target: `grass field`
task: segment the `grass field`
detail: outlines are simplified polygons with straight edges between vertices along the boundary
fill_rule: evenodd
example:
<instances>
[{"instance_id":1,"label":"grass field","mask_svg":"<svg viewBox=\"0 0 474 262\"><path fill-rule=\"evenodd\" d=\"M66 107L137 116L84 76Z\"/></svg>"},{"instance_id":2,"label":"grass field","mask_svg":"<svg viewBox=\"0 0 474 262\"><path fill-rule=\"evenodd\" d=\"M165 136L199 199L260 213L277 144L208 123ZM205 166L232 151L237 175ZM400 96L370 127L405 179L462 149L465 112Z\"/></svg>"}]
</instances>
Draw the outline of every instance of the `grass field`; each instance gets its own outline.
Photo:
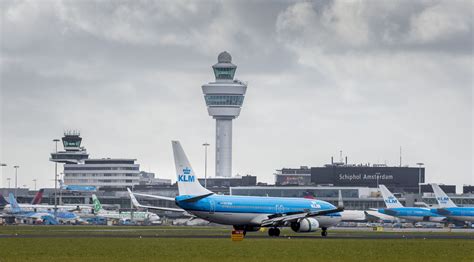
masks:
<instances>
[{"instance_id":1,"label":"grass field","mask_svg":"<svg viewBox=\"0 0 474 262\"><path fill-rule=\"evenodd\" d=\"M0 227L0 235L9 235L13 234L32 236L23 238L0 238L0 262L9 261L185 261L193 262L200 261L379 261L474 261L474 241L458 239L441 240L437 239L328 239L317 238L305 239L288 237L274 238L248 238L241 242L233 242L227 238L153 238L149 236L176 234L178 236L183 233L201 235L229 235L229 230L225 228L149 227L54 227L12 227ZM111 238L111 234L118 234L125 237ZM41 238L34 238L35 234L42 234ZM104 237L93 234L104 233ZM262 235L266 233L251 233ZM74 238L75 234L81 237ZM69 238L62 234L68 234Z\"/></svg>"}]
</instances>

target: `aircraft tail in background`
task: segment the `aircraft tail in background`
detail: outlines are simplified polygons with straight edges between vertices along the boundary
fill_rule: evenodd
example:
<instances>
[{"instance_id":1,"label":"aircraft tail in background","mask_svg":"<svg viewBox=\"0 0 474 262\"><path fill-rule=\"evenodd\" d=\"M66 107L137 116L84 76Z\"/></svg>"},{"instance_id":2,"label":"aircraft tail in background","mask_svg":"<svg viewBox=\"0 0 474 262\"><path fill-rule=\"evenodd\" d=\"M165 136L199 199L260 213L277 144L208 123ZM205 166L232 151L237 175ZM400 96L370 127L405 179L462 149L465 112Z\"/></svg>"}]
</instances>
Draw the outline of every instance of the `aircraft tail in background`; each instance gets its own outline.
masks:
<instances>
[{"instance_id":1,"label":"aircraft tail in background","mask_svg":"<svg viewBox=\"0 0 474 262\"><path fill-rule=\"evenodd\" d=\"M21 212L21 209L13 194L14 193L9 193L9 200L12 212L14 213L18 213Z\"/></svg>"},{"instance_id":2,"label":"aircraft tail in background","mask_svg":"<svg viewBox=\"0 0 474 262\"><path fill-rule=\"evenodd\" d=\"M135 208L141 208L141 205L140 204L134 195L128 187L127 190L131 199L132 203Z\"/></svg>"},{"instance_id":3,"label":"aircraft tail in background","mask_svg":"<svg viewBox=\"0 0 474 262\"><path fill-rule=\"evenodd\" d=\"M457 206L447 195L437 184L431 184L435 196L440 208L446 208L453 207L457 207Z\"/></svg>"},{"instance_id":4,"label":"aircraft tail in background","mask_svg":"<svg viewBox=\"0 0 474 262\"><path fill-rule=\"evenodd\" d=\"M397 208L404 207L392 193L383 185L379 185L385 204L386 204L387 208Z\"/></svg>"},{"instance_id":5,"label":"aircraft tail in background","mask_svg":"<svg viewBox=\"0 0 474 262\"><path fill-rule=\"evenodd\" d=\"M3 207L8 204L8 203L2 194L0 192L0 207Z\"/></svg>"},{"instance_id":6,"label":"aircraft tail in background","mask_svg":"<svg viewBox=\"0 0 474 262\"><path fill-rule=\"evenodd\" d=\"M101 212L103 209L101 204L99 200L95 194L92 194L92 196L94 212L97 213Z\"/></svg>"},{"instance_id":7,"label":"aircraft tail in background","mask_svg":"<svg viewBox=\"0 0 474 262\"><path fill-rule=\"evenodd\" d=\"M342 190L338 190L338 207L340 208L344 208L344 205L341 191Z\"/></svg>"},{"instance_id":8,"label":"aircraft tail in background","mask_svg":"<svg viewBox=\"0 0 474 262\"><path fill-rule=\"evenodd\" d=\"M36 194L31 203L32 205L36 205L41 203L43 195L44 189L40 189Z\"/></svg>"}]
</instances>

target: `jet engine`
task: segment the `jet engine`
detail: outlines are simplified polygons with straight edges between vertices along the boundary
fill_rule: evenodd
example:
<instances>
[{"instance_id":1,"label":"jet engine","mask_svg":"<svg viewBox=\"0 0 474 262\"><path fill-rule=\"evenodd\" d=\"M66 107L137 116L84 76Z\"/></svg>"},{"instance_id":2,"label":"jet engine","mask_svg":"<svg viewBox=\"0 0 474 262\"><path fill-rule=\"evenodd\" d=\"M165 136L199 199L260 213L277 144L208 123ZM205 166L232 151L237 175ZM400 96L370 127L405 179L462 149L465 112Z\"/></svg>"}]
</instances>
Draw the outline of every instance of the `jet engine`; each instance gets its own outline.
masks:
<instances>
[{"instance_id":1,"label":"jet engine","mask_svg":"<svg viewBox=\"0 0 474 262\"><path fill-rule=\"evenodd\" d=\"M291 223L291 229L295 232L315 232L319 227L319 223L316 219L312 218L304 218L296 222Z\"/></svg>"}]
</instances>

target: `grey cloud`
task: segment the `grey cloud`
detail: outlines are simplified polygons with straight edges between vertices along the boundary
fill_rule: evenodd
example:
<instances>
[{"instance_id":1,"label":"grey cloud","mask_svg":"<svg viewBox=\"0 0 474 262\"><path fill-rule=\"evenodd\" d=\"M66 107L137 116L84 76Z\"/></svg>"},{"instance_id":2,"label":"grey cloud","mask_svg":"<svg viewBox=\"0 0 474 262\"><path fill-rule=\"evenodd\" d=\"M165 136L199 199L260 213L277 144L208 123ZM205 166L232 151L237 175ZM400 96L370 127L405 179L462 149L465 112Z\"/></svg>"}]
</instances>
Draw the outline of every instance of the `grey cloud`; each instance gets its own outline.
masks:
<instances>
[{"instance_id":1,"label":"grey cloud","mask_svg":"<svg viewBox=\"0 0 474 262\"><path fill-rule=\"evenodd\" d=\"M388 52L407 51L427 52L472 53L473 39L472 3L468 1L369 1L355 2L331 1L324 4L317 2L300 2L289 7L278 17L277 30L282 41L287 41L304 46L317 45L327 52L364 52L384 51Z\"/></svg>"},{"instance_id":2,"label":"grey cloud","mask_svg":"<svg viewBox=\"0 0 474 262\"><path fill-rule=\"evenodd\" d=\"M238 66L236 77L250 83L241 116L234 122L234 173L250 173L258 175L260 180L271 182L274 169L289 166L325 164L330 154L343 149L357 162L398 159L398 146L404 146L406 162L424 161L430 169L431 181L449 183L472 183L472 148L468 142L472 140L472 18L468 14L470 3L441 1L370 1L364 2L318 1L57 1L1 1L2 18L1 61L1 142L0 161L21 164L24 184L36 176L42 185L50 185L51 164L46 160L53 144L49 141L68 128L82 129L85 145L94 157L137 157L143 168L158 172L159 176L173 178L173 165L169 144L170 139L181 139L196 170L203 170L201 143L206 140L213 144L214 122L207 114L200 88L201 84L213 80L211 67L219 51L228 50ZM447 172L456 172L452 180L442 176Z\"/></svg>"}]
</instances>

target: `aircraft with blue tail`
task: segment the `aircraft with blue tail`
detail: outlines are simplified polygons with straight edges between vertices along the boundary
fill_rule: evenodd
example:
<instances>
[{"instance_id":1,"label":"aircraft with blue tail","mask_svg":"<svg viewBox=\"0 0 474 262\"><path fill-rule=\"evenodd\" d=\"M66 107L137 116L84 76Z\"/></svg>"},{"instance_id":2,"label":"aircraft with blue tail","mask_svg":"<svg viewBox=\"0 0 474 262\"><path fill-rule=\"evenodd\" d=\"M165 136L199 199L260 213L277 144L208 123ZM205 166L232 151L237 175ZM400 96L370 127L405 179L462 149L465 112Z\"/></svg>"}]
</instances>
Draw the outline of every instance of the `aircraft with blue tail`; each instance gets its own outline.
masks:
<instances>
[{"instance_id":1,"label":"aircraft with blue tail","mask_svg":"<svg viewBox=\"0 0 474 262\"><path fill-rule=\"evenodd\" d=\"M385 208L378 209L378 212L384 214L404 219L409 221L418 222L445 222L447 217L432 212L429 208L417 207L404 207L394 195L383 185L379 185L384 201L387 207Z\"/></svg>"},{"instance_id":2,"label":"aircraft with blue tail","mask_svg":"<svg viewBox=\"0 0 474 262\"><path fill-rule=\"evenodd\" d=\"M49 213L54 211L56 207L58 212L86 211L91 211L92 207L89 205L55 205L57 206L46 204L41 204L42 199L44 191L44 189L40 189L36 194L32 200L30 204L17 203L18 207L20 207L23 212L36 212L40 213L44 212ZM7 202L6 204L2 204L1 197L0 200L0 206L3 206L3 211L6 213L14 213L12 205Z\"/></svg>"},{"instance_id":3,"label":"aircraft with blue tail","mask_svg":"<svg viewBox=\"0 0 474 262\"><path fill-rule=\"evenodd\" d=\"M178 141L172 141L172 145L177 175L177 181L179 194L176 198L148 195L146 196L160 199L173 200L181 208L174 211L186 211L195 216L213 223L228 225L232 225L234 229L243 231L244 235L250 231L257 231L263 227L269 228L268 232L269 236L280 236L280 227L289 227L296 232L314 232L321 229L321 236L327 236L327 229L341 221L341 213L344 207L337 207L327 202L320 200L301 198L267 197L224 195L218 195L205 188L199 183L194 171L189 162L181 145ZM142 207L169 211L170 208L143 206Z\"/></svg>"},{"instance_id":4,"label":"aircraft with blue tail","mask_svg":"<svg viewBox=\"0 0 474 262\"><path fill-rule=\"evenodd\" d=\"M9 203L11 207L10 214L18 218L23 219L32 219L38 222L43 222L49 224L59 224L59 221L66 222L78 222L82 220L75 214L71 212L56 212L56 219L53 212L37 212L27 211L23 210L16 200L13 194L9 192Z\"/></svg>"},{"instance_id":5,"label":"aircraft with blue tail","mask_svg":"<svg viewBox=\"0 0 474 262\"><path fill-rule=\"evenodd\" d=\"M462 222L474 222L474 207L458 207L444 191L436 184L431 184L434 193L439 206L439 208L433 209L431 210L432 212L440 215L445 216L450 219Z\"/></svg>"}]
</instances>

